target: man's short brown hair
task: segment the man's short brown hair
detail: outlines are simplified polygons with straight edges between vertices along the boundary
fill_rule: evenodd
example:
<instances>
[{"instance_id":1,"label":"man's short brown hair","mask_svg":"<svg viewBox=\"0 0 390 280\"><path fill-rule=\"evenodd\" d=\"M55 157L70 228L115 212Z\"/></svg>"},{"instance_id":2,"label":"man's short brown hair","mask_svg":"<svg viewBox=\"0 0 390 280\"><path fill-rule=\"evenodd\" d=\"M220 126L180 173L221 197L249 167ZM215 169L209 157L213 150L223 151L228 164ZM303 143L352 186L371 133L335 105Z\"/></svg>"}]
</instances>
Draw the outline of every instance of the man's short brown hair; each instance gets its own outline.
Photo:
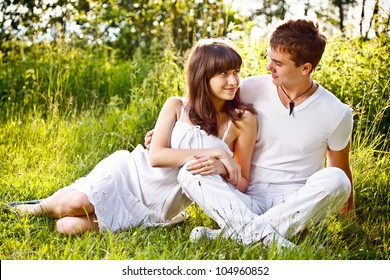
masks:
<instances>
[{"instance_id":1,"label":"man's short brown hair","mask_svg":"<svg viewBox=\"0 0 390 280\"><path fill-rule=\"evenodd\" d=\"M314 23L313 21L304 19L290 19L276 28L272 34L270 40L270 45L271 49L291 54L291 60L294 61L297 67L302 65L307 62L311 63L314 70L320 61L326 45L326 37L318 30L318 23Z\"/></svg>"}]
</instances>

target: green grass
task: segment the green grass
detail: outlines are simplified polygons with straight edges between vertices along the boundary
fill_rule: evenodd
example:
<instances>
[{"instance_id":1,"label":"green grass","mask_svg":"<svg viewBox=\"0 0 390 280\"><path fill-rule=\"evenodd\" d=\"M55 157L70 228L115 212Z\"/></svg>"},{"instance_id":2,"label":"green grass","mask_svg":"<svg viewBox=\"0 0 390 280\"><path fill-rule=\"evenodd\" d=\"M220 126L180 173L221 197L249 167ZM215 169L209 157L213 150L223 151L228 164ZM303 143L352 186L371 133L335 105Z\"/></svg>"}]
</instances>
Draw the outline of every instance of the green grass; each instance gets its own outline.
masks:
<instances>
[{"instance_id":1,"label":"green grass","mask_svg":"<svg viewBox=\"0 0 390 280\"><path fill-rule=\"evenodd\" d=\"M100 52L69 48L55 49L46 45L23 51L17 50L2 61L0 76L1 117L0 134L0 197L2 203L18 200L26 200L45 197L89 172L97 162L118 149L133 149L137 144L142 143L144 134L152 127L163 102L169 96L183 94L182 58L169 48L157 58L137 58L130 62L112 58L113 49ZM45 217L19 217L3 205L0 211L0 259L36 259L81 260L108 259L112 260L135 259L206 259L210 260L253 259L317 259L321 260L370 259L389 259L390 213L389 183L390 159L388 150L389 100L389 66L383 60L385 46L381 40L367 42L331 42L321 69L316 72L316 79L339 95L343 100L351 105L356 113L351 157L356 195L356 218L335 216L293 238L298 247L294 250L279 251L275 248L265 248L259 244L244 246L230 240L219 240L194 243L189 242L189 235L193 227L202 225L216 228L215 223L196 206L191 206L188 210L190 218L181 224L165 228L134 228L117 232L89 233L79 236L65 237L54 230L55 221ZM245 76L265 72L264 47L247 42L241 47L246 63L241 75ZM363 54L354 63L359 71L352 71L351 62L355 57L353 49Z\"/></svg>"}]
</instances>

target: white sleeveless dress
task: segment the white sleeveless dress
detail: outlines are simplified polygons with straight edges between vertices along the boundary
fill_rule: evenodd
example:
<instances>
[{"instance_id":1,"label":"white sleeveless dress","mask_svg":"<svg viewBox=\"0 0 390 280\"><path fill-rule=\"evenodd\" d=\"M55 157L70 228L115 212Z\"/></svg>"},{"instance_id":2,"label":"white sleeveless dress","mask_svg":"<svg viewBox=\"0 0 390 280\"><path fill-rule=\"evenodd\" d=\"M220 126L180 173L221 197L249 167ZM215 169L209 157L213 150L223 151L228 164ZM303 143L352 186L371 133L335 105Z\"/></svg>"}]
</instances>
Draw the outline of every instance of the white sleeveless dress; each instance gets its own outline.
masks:
<instances>
[{"instance_id":1,"label":"white sleeveless dress","mask_svg":"<svg viewBox=\"0 0 390 280\"><path fill-rule=\"evenodd\" d=\"M78 190L86 194L89 200L94 206L99 225L100 232L106 229L113 231L139 225L146 226L165 225L174 223L178 215L192 203L183 192L177 178L180 168L162 168L150 167L148 150L139 145L132 152L121 150L116 152L99 162L96 166L88 175L77 180L66 188ZM176 122L171 135L171 147L177 149L222 148L232 155L231 151L225 141L231 122L230 120L222 139L209 135L198 126L194 126L181 121L184 110L183 107L180 120Z\"/></svg>"}]
</instances>

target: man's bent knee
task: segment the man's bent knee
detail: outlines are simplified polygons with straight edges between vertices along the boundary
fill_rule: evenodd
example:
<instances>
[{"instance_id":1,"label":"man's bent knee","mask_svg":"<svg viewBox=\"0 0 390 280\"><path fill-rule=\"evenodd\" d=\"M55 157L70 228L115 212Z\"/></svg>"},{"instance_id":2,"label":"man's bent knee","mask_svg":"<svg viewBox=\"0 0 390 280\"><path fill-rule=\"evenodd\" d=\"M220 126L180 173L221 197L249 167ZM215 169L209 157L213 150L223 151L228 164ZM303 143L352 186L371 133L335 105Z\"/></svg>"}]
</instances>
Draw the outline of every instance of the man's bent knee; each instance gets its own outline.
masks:
<instances>
[{"instance_id":1,"label":"man's bent knee","mask_svg":"<svg viewBox=\"0 0 390 280\"><path fill-rule=\"evenodd\" d=\"M343 170L339 168L335 167L327 167L317 172L308 179L307 184L312 184L322 189L320 190L328 195L349 196L351 189L351 183L349 179Z\"/></svg>"},{"instance_id":2,"label":"man's bent knee","mask_svg":"<svg viewBox=\"0 0 390 280\"><path fill-rule=\"evenodd\" d=\"M178 174L177 178L182 187L182 188L186 189L191 181L195 178L195 175L194 175L190 172L187 170L188 166L194 160L190 160L192 161L187 162L180 170Z\"/></svg>"}]
</instances>

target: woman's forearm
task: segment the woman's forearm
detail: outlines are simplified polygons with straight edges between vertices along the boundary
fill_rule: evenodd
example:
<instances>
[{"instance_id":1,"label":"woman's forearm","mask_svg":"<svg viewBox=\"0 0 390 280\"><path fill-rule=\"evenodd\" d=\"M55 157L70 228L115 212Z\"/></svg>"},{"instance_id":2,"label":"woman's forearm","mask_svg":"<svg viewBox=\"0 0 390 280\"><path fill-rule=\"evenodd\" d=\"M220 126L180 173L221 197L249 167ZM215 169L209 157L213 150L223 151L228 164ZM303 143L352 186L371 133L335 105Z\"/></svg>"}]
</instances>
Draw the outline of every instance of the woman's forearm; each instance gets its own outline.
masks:
<instances>
[{"instance_id":1,"label":"woman's forearm","mask_svg":"<svg viewBox=\"0 0 390 280\"><path fill-rule=\"evenodd\" d=\"M149 153L150 162L153 167L180 167L189 161L195 159L195 157L206 156L210 156L214 157L218 159L222 157L224 152L222 149L181 149L163 148L153 149L152 147Z\"/></svg>"}]
</instances>

